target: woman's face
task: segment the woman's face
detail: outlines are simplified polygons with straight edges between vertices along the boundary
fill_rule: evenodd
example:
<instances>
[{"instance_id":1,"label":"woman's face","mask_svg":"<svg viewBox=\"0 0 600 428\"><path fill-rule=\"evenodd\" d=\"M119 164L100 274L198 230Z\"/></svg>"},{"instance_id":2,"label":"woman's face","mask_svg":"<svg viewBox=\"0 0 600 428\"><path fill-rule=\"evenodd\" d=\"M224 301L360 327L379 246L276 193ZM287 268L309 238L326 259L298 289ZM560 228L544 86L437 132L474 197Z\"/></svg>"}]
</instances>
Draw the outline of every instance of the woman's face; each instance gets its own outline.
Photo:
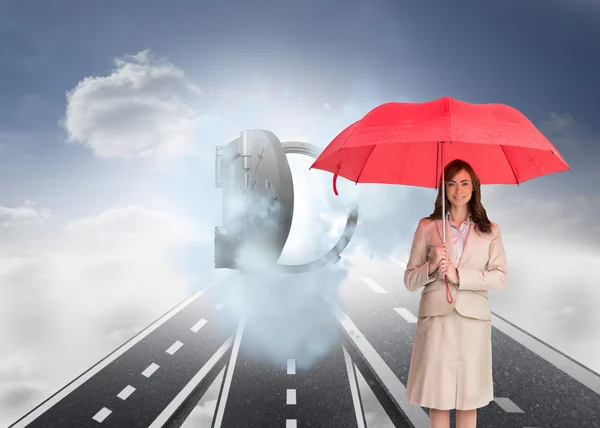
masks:
<instances>
[{"instance_id":1,"label":"woman's face","mask_svg":"<svg viewBox=\"0 0 600 428\"><path fill-rule=\"evenodd\" d=\"M466 205L472 197L473 187L472 181L468 172L463 169L456 174L450 181L446 182L446 191L448 199L454 206L458 207Z\"/></svg>"}]
</instances>

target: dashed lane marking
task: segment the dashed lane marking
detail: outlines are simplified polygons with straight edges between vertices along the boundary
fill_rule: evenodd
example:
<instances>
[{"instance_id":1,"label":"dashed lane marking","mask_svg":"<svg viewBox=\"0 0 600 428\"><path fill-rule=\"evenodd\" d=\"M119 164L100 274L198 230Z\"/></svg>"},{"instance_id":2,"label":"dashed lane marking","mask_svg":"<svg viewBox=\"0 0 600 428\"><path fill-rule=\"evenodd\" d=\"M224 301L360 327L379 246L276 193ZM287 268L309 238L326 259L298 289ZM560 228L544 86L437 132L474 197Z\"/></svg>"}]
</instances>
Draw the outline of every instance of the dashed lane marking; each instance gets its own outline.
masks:
<instances>
[{"instance_id":1,"label":"dashed lane marking","mask_svg":"<svg viewBox=\"0 0 600 428\"><path fill-rule=\"evenodd\" d=\"M524 413L523 409L522 411L513 401L506 397L495 397L494 400L505 412L510 413Z\"/></svg>"},{"instance_id":2,"label":"dashed lane marking","mask_svg":"<svg viewBox=\"0 0 600 428\"><path fill-rule=\"evenodd\" d=\"M295 359L288 359L287 362L287 374L290 375L295 375L296 373L296 364Z\"/></svg>"},{"instance_id":3,"label":"dashed lane marking","mask_svg":"<svg viewBox=\"0 0 600 428\"><path fill-rule=\"evenodd\" d=\"M190 330L195 333L197 333L203 326L207 324L207 320L206 320L202 318L193 326L192 326Z\"/></svg>"},{"instance_id":4,"label":"dashed lane marking","mask_svg":"<svg viewBox=\"0 0 600 428\"><path fill-rule=\"evenodd\" d=\"M416 323L417 319L408 309L404 308L394 308L394 310L408 322L411 323Z\"/></svg>"},{"instance_id":5,"label":"dashed lane marking","mask_svg":"<svg viewBox=\"0 0 600 428\"><path fill-rule=\"evenodd\" d=\"M218 277L204 288L187 298L146 328L89 369L63 388L18 420L11 428L24 428L75 390L138 343L184 308L192 303L221 281L230 275L226 272L223 274L219 274Z\"/></svg>"},{"instance_id":6,"label":"dashed lane marking","mask_svg":"<svg viewBox=\"0 0 600 428\"><path fill-rule=\"evenodd\" d=\"M407 262L400 259L394 256L389 256L389 258L390 260L404 269L406 269L407 263Z\"/></svg>"},{"instance_id":7,"label":"dashed lane marking","mask_svg":"<svg viewBox=\"0 0 600 428\"><path fill-rule=\"evenodd\" d=\"M157 365L158 364L152 363L142 372L142 375L148 378L154 374L154 372L160 367Z\"/></svg>"},{"instance_id":8,"label":"dashed lane marking","mask_svg":"<svg viewBox=\"0 0 600 428\"><path fill-rule=\"evenodd\" d=\"M201 383L229 349L233 341L233 337L229 337L225 343L221 346L188 383L166 407L152 423L148 428L160 428L164 427L177 411L189 397L198 387Z\"/></svg>"},{"instance_id":9,"label":"dashed lane marking","mask_svg":"<svg viewBox=\"0 0 600 428\"><path fill-rule=\"evenodd\" d=\"M177 341L172 345L165 351L171 355L174 355L183 345L183 343L179 341Z\"/></svg>"},{"instance_id":10,"label":"dashed lane marking","mask_svg":"<svg viewBox=\"0 0 600 428\"><path fill-rule=\"evenodd\" d=\"M96 413L93 417L94 420L100 423L101 423L113 412L104 406L101 410Z\"/></svg>"},{"instance_id":11,"label":"dashed lane marking","mask_svg":"<svg viewBox=\"0 0 600 428\"><path fill-rule=\"evenodd\" d=\"M128 385L116 396L119 398L123 400L125 400L136 390L133 386L129 385Z\"/></svg>"},{"instance_id":12,"label":"dashed lane marking","mask_svg":"<svg viewBox=\"0 0 600 428\"><path fill-rule=\"evenodd\" d=\"M376 293L383 294L388 292L380 286L376 281L371 278L362 278L365 283Z\"/></svg>"},{"instance_id":13,"label":"dashed lane marking","mask_svg":"<svg viewBox=\"0 0 600 428\"><path fill-rule=\"evenodd\" d=\"M296 405L297 403L296 389L287 389L286 396L286 404L289 405Z\"/></svg>"}]
</instances>

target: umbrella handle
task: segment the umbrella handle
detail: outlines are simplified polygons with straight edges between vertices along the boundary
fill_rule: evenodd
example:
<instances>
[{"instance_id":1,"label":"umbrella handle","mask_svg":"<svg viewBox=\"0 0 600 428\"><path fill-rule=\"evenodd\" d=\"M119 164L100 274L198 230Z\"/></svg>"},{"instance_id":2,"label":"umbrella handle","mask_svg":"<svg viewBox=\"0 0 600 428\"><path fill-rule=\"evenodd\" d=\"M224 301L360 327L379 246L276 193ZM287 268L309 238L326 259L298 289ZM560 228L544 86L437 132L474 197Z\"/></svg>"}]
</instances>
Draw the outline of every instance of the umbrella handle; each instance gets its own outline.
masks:
<instances>
[{"instance_id":1,"label":"umbrella handle","mask_svg":"<svg viewBox=\"0 0 600 428\"><path fill-rule=\"evenodd\" d=\"M452 295L450 291L447 277L444 277L446 286L446 298L448 302L449 303L453 303L453 300Z\"/></svg>"}]
</instances>

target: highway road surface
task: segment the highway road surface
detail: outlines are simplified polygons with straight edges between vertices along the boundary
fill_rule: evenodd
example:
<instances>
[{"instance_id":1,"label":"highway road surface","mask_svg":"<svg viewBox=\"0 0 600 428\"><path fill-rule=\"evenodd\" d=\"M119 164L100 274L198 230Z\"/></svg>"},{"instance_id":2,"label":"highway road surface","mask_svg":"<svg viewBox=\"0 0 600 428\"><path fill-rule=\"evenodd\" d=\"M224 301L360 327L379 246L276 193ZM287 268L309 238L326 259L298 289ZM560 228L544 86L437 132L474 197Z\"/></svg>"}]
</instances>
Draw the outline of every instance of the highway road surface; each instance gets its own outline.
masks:
<instances>
[{"instance_id":1,"label":"highway road surface","mask_svg":"<svg viewBox=\"0 0 600 428\"><path fill-rule=\"evenodd\" d=\"M492 339L495 400L484 408L478 411L478 427L600 428L600 376L494 314L492 320ZM420 292L410 293L405 289L402 281L405 264L399 260L393 260L396 266L374 262L370 265L366 263L347 280L340 291L341 306L360 332L382 358L381 364L390 368L402 385L406 385L420 296Z\"/></svg>"},{"instance_id":2,"label":"highway road surface","mask_svg":"<svg viewBox=\"0 0 600 428\"><path fill-rule=\"evenodd\" d=\"M229 366L234 368L230 382L227 376L224 390L228 392L227 397L222 396L218 408L221 412L217 412L217 426L221 428L240 428L240 415L244 415L244 428L283 427L326 427L341 426L349 428L358 428L356 409L360 410L360 404L355 408L356 380L353 379L352 367L345 364L344 351L337 321L327 306L325 301L317 301L311 311L331 314L326 322L320 328L331 330L337 339L318 361L309 367L297 359L293 352L276 362L245 338L252 338L252 329L260 329L260 323L256 321L246 320L245 330L237 357ZM283 315L289 318L296 316L292 313ZM287 324L286 320L281 319L282 324ZM355 387L353 392L351 385Z\"/></svg>"},{"instance_id":3,"label":"highway road surface","mask_svg":"<svg viewBox=\"0 0 600 428\"><path fill-rule=\"evenodd\" d=\"M219 310L218 287L214 286L203 293L198 293L175 308L139 335L82 375L16 423L13 427L44 428L79 428L104 426L117 428L154 427L162 426L172 415L182 400L181 392L192 382L200 385L202 379L208 380L218 374L219 364L231 346L237 323L213 323Z\"/></svg>"},{"instance_id":4,"label":"highway road surface","mask_svg":"<svg viewBox=\"0 0 600 428\"><path fill-rule=\"evenodd\" d=\"M402 284L403 264L398 260L391 262L368 261L357 267L341 287L338 298L314 302L314 313L325 314L314 334L331 339L315 362L308 361L302 347L291 348L287 354L267 357L252 338L261 331L260 322L250 316L238 319L222 315L228 309L222 290L227 287L227 275L202 292L196 293L14 424L13 427L55 428L114 427L157 427L262 428L341 427L345 428L428 427L428 410L406 403L405 388L415 328L419 293L408 293ZM529 335L495 314L492 325L495 400L478 412L478 427L527 428L600 428L600 376ZM285 329L302 328L303 321L290 312L280 320ZM192 424L192 417L201 406L206 418ZM308 341L305 348L319 341Z\"/></svg>"}]
</instances>

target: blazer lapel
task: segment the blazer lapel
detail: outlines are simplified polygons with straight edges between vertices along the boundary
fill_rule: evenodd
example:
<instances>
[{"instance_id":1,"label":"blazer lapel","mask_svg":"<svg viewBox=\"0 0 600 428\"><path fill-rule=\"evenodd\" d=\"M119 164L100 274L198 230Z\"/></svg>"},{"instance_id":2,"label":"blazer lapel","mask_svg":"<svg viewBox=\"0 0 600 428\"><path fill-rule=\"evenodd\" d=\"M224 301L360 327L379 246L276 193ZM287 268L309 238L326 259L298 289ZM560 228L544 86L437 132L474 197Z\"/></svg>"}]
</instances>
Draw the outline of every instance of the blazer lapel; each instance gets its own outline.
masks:
<instances>
[{"instance_id":1,"label":"blazer lapel","mask_svg":"<svg viewBox=\"0 0 600 428\"><path fill-rule=\"evenodd\" d=\"M468 259L471 254L474 242L477 238L474 235L477 233L474 228L476 224L471 220L469 228L469 232L463 250L460 261L457 267L462 267Z\"/></svg>"},{"instance_id":2,"label":"blazer lapel","mask_svg":"<svg viewBox=\"0 0 600 428\"><path fill-rule=\"evenodd\" d=\"M446 243L452 262L456 267L456 261L455 257L451 231L449 223L447 219L445 223L446 229ZM442 241L442 219L436 220L436 224L438 233L441 241Z\"/></svg>"}]
</instances>

